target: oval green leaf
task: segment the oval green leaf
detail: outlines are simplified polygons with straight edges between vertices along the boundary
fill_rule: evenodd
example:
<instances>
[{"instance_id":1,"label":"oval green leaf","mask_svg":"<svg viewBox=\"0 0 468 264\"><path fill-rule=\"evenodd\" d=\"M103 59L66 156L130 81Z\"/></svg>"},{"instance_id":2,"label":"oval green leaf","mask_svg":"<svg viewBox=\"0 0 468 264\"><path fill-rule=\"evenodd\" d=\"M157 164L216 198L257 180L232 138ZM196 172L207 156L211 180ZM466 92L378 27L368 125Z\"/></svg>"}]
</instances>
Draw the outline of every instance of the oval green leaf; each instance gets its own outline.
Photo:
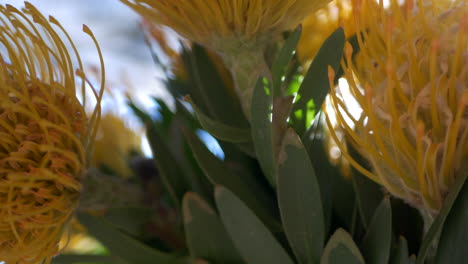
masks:
<instances>
[{"instance_id":1,"label":"oval green leaf","mask_svg":"<svg viewBox=\"0 0 468 264\"><path fill-rule=\"evenodd\" d=\"M189 101L191 104L199 121L201 126L208 132L216 138L227 142L236 143L244 143L252 141L251 134L250 130L246 128L238 128L230 126L212 119L202 112L202 111L194 102L189 99Z\"/></svg>"},{"instance_id":2,"label":"oval green leaf","mask_svg":"<svg viewBox=\"0 0 468 264\"><path fill-rule=\"evenodd\" d=\"M320 262L322 264L365 264L364 259L361 254L358 247L357 247L352 238L346 231L342 229L338 229L332 236L326 246Z\"/></svg>"},{"instance_id":3,"label":"oval green leaf","mask_svg":"<svg viewBox=\"0 0 468 264\"><path fill-rule=\"evenodd\" d=\"M176 257L149 247L116 229L112 224L100 217L93 216L85 213L78 213L78 221L85 226L91 235L97 239L110 251L112 255L120 258L130 263L147 264L161 263L162 264L185 264L185 261Z\"/></svg>"},{"instance_id":4,"label":"oval green leaf","mask_svg":"<svg viewBox=\"0 0 468 264\"><path fill-rule=\"evenodd\" d=\"M377 208L371 221L366 234L363 240L361 249L362 248L366 263L371 264L387 264L389 260L390 252L391 248L392 232L392 214L390 201L388 198L384 198L384 199Z\"/></svg>"},{"instance_id":5,"label":"oval green leaf","mask_svg":"<svg viewBox=\"0 0 468 264\"><path fill-rule=\"evenodd\" d=\"M460 192L461 191L468 176L468 164L465 164L460 171L461 175L457 177L448 194L444 201L442 208L426 234L424 238L417 257L417 264L424 264L427 255L434 242L438 237L443 227L447 217L451 210Z\"/></svg>"},{"instance_id":6,"label":"oval green leaf","mask_svg":"<svg viewBox=\"0 0 468 264\"><path fill-rule=\"evenodd\" d=\"M150 122L147 125L147 136L153 155L154 159L161 174L161 178L164 186L177 206L180 207L181 201L184 194L189 188L186 183L185 178L177 164L176 158L172 155L170 150L166 143L159 133L154 123Z\"/></svg>"},{"instance_id":7,"label":"oval green leaf","mask_svg":"<svg viewBox=\"0 0 468 264\"><path fill-rule=\"evenodd\" d=\"M449 213L443 227L440 239L435 263L466 263L468 259L468 251L465 249L468 242L468 184L465 180L463 187L455 201L452 208ZM467 175L467 172L463 173Z\"/></svg>"},{"instance_id":8,"label":"oval green leaf","mask_svg":"<svg viewBox=\"0 0 468 264\"><path fill-rule=\"evenodd\" d=\"M384 196L380 186L368 178L358 172L353 174L351 181L356 195L356 199L359 211L360 218L364 228L368 228L369 226L375 211L378 207Z\"/></svg>"},{"instance_id":9,"label":"oval green leaf","mask_svg":"<svg viewBox=\"0 0 468 264\"><path fill-rule=\"evenodd\" d=\"M391 258L390 264L410 264L409 254L408 249L408 244L405 238L401 236L398 244Z\"/></svg>"},{"instance_id":10,"label":"oval green leaf","mask_svg":"<svg viewBox=\"0 0 468 264\"><path fill-rule=\"evenodd\" d=\"M221 221L215 211L211 208L209 204L196 194L188 192L184 197L183 202L183 217L187 242L192 258L196 259L201 258L217 263L234 264L242 263L242 259L235 248L233 243L226 231Z\"/></svg>"},{"instance_id":11,"label":"oval green leaf","mask_svg":"<svg viewBox=\"0 0 468 264\"><path fill-rule=\"evenodd\" d=\"M152 213L151 209L147 208L135 208L130 207L126 208L110 208L106 210L104 216L103 214L104 219L108 221L116 227L120 229L131 235L137 236L141 235L145 225L150 217Z\"/></svg>"},{"instance_id":12,"label":"oval green leaf","mask_svg":"<svg viewBox=\"0 0 468 264\"><path fill-rule=\"evenodd\" d=\"M339 28L327 38L321 47L308 70L300 87L298 93L299 99L295 102L291 116L291 124L299 135L303 135L309 126L314 117L309 117L309 115L316 114L323 103L330 89L328 75L328 66L331 66L336 73L339 70L340 64L343 54L343 49L345 42L345 36L343 28ZM309 111L309 107L312 101L315 106L315 111Z\"/></svg>"},{"instance_id":13,"label":"oval green leaf","mask_svg":"<svg viewBox=\"0 0 468 264\"><path fill-rule=\"evenodd\" d=\"M265 79L259 79L254 91L251 108L251 132L257 158L266 177L272 186L276 186L275 171L276 165L274 156L273 145L271 116L272 112L272 104L273 102L271 92L268 81Z\"/></svg>"},{"instance_id":14,"label":"oval green leaf","mask_svg":"<svg viewBox=\"0 0 468 264\"><path fill-rule=\"evenodd\" d=\"M223 222L235 245L245 262L252 264L294 264L288 254L276 240L269 230L243 202L230 191L224 187L218 186L215 190L215 199Z\"/></svg>"},{"instance_id":15,"label":"oval green leaf","mask_svg":"<svg viewBox=\"0 0 468 264\"><path fill-rule=\"evenodd\" d=\"M275 96L281 96L281 87L282 79L285 74L289 64L295 53L296 47L300 39L302 28L300 25L288 38L278 54L276 58L272 68L273 84L273 88Z\"/></svg>"},{"instance_id":16,"label":"oval green leaf","mask_svg":"<svg viewBox=\"0 0 468 264\"><path fill-rule=\"evenodd\" d=\"M249 178L251 175L246 174L242 175L235 174L219 159L211 153L201 141L199 138L189 131L185 131L185 135L190 146L199 165L211 183L225 186L231 190L247 204L263 221L267 222L270 227L277 225L276 221L273 216L277 215L277 211L269 204L270 197L264 188L260 185L255 183L254 179Z\"/></svg>"},{"instance_id":17,"label":"oval green leaf","mask_svg":"<svg viewBox=\"0 0 468 264\"><path fill-rule=\"evenodd\" d=\"M280 211L286 235L295 254L300 263L307 264L317 263L320 259L324 243L325 230L323 213L320 190L311 161L299 137L293 129L289 129L285 135L279 157L278 180L278 186L277 184Z\"/></svg>"}]
</instances>

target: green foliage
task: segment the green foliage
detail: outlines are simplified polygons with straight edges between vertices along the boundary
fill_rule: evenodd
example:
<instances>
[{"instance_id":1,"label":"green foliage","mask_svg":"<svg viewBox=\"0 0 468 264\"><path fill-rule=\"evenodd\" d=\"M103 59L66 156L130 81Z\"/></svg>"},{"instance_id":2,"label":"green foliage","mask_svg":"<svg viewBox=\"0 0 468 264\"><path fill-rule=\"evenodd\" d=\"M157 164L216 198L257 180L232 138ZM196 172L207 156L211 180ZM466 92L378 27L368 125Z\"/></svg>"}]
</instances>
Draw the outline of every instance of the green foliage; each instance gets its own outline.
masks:
<instances>
[{"instance_id":1,"label":"green foliage","mask_svg":"<svg viewBox=\"0 0 468 264\"><path fill-rule=\"evenodd\" d=\"M268 223L270 227L274 227L278 225L275 217L277 214L275 207L269 204L270 200L267 191L264 186L258 184L254 178L247 174L236 174L229 169L224 162L215 157L204 145L201 140L191 133L187 132L187 138L197 160L206 176L213 185L222 185L231 190L251 208L252 208L261 219Z\"/></svg>"},{"instance_id":2,"label":"green foliage","mask_svg":"<svg viewBox=\"0 0 468 264\"><path fill-rule=\"evenodd\" d=\"M270 85L267 79L259 79L255 88L252 101L252 115L251 126L252 136L255 148L256 155L265 175L272 186L276 186L275 169L276 169L273 145L273 129L271 121L272 111L273 97Z\"/></svg>"},{"instance_id":3,"label":"green foliage","mask_svg":"<svg viewBox=\"0 0 468 264\"><path fill-rule=\"evenodd\" d=\"M310 125L317 111L317 107L321 107L330 89L329 84L328 67L331 67L335 73L339 70L345 41L345 37L343 29L339 28L326 40L313 61L299 89L296 101L292 110L291 121L292 127L296 130L299 135L303 135L304 133ZM311 106L315 106L315 111L311 111Z\"/></svg>"},{"instance_id":4,"label":"green foliage","mask_svg":"<svg viewBox=\"0 0 468 264\"><path fill-rule=\"evenodd\" d=\"M449 193L445 199L444 204L439 214L435 219L425 236L419 251L417 261L418 264L423 264L430 250L437 242L438 237L444 226L446 219L455 203L458 196L462 197L466 195L467 191L462 192L466 181L468 177L468 165L465 164L461 170L463 172L460 177L457 178L452 188ZM455 220L458 217L455 216ZM447 247L444 244L443 247ZM446 254L445 252L441 254ZM455 215L459 214L455 213Z\"/></svg>"},{"instance_id":5,"label":"green foliage","mask_svg":"<svg viewBox=\"0 0 468 264\"><path fill-rule=\"evenodd\" d=\"M248 127L248 123L242 111L238 100L231 91L227 88L228 84L223 79L221 75L221 69L215 65L215 62L210 58L205 49L198 45L193 45L190 50L184 50L182 56L186 71L188 75L188 91L194 103L205 113L213 119L232 127Z\"/></svg>"},{"instance_id":6,"label":"green foliage","mask_svg":"<svg viewBox=\"0 0 468 264\"><path fill-rule=\"evenodd\" d=\"M323 264L339 264L343 263L356 264L365 264L364 260L358 248L354 242L352 238L346 231L342 229L338 229L333 235L330 239L326 246L320 263Z\"/></svg>"},{"instance_id":7,"label":"green foliage","mask_svg":"<svg viewBox=\"0 0 468 264\"><path fill-rule=\"evenodd\" d=\"M176 166L177 162L176 158L172 154L169 147L164 139L159 134L156 127L153 123L147 123L147 133L153 135L148 138L155 161L160 172L161 173L162 181L172 198L174 203L178 205L181 204L182 197L188 189L187 183L184 179L184 175L179 166Z\"/></svg>"},{"instance_id":8,"label":"green foliage","mask_svg":"<svg viewBox=\"0 0 468 264\"><path fill-rule=\"evenodd\" d=\"M294 130L288 130L284 139L279 158L278 179L278 190L279 204L282 220L286 235L299 262L305 264L317 263L320 258L324 243L325 231L323 212L319 186L311 163L306 150Z\"/></svg>"},{"instance_id":9,"label":"green foliage","mask_svg":"<svg viewBox=\"0 0 468 264\"><path fill-rule=\"evenodd\" d=\"M217 206L224 224L234 242L236 247L246 263L260 263L283 264L294 264L286 251L282 247L268 229L244 203L230 191L223 187L217 187L215 195Z\"/></svg>"},{"instance_id":10,"label":"green foliage","mask_svg":"<svg viewBox=\"0 0 468 264\"><path fill-rule=\"evenodd\" d=\"M392 236L392 214L390 202L388 198L385 198L376 209L371 221L370 222L369 227L363 240L362 243L363 254L366 260L366 263L373 264L384 264L388 263L389 259L391 246Z\"/></svg>"},{"instance_id":11,"label":"green foliage","mask_svg":"<svg viewBox=\"0 0 468 264\"><path fill-rule=\"evenodd\" d=\"M322 205L324 212L325 234L329 233L332 224L351 228L353 220L353 214L355 207L355 193L350 179L346 179L340 172L339 168L332 164L328 156L325 154L327 150L325 143L326 132L321 121L322 113L319 113L314 123L301 138L302 141L314 168L320 190ZM331 223L334 222L340 223Z\"/></svg>"},{"instance_id":12,"label":"green foliage","mask_svg":"<svg viewBox=\"0 0 468 264\"><path fill-rule=\"evenodd\" d=\"M138 236L142 234L144 229L144 225L147 224L149 218L151 214L151 210L148 208L111 208L106 211L106 214L102 217L109 222L117 228L132 236Z\"/></svg>"},{"instance_id":13,"label":"green foliage","mask_svg":"<svg viewBox=\"0 0 468 264\"><path fill-rule=\"evenodd\" d=\"M283 79L284 79L291 62L294 56L296 51L296 47L300 39L302 29L300 25L288 38L282 48L279 52L275 61L272 67L273 93L277 96L282 94L282 89Z\"/></svg>"},{"instance_id":14,"label":"green foliage","mask_svg":"<svg viewBox=\"0 0 468 264\"><path fill-rule=\"evenodd\" d=\"M192 106L201 126L208 132L216 138L220 140L233 143L243 143L252 141L249 129L243 128L232 127L230 126L212 119L205 114L192 102Z\"/></svg>"},{"instance_id":15,"label":"green foliage","mask_svg":"<svg viewBox=\"0 0 468 264\"><path fill-rule=\"evenodd\" d=\"M457 179L457 183L461 188L459 194L453 203L452 208L448 214L446 219L446 223L443 227L437 253L436 263L464 263L468 258L468 253L465 247L468 240L468 229L467 225L468 219L468 183L465 178L468 177L468 167L466 164L462 170L464 176ZM450 195L447 199L451 199L456 195Z\"/></svg>"},{"instance_id":16,"label":"green foliage","mask_svg":"<svg viewBox=\"0 0 468 264\"><path fill-rule=\"evenodd\" d=\"M359 214L361 218L362 223L364 227L368 227L370 225L374 212L383 198L383 194L379 185L360 174L354 173L352 180L353 186L355 190L357 203L359 210Z\"/></svg>"},{"instance_id":17,"label":"green foliage","mask_svg":"<svg viewBox=\"0 0 468 264\"><path fill-rule=\"evenodd\" d=\"M394 251L392 258L390 262L392 264L409 264L411 263L408 255L409 254L408 249L408 245L406 240L404 237L400 237L400 239Z\"/></svg>"},{"instance_id":18,"label":"green foliage","mask_svg":"<svg viewBox=\"0 0 468 264\"><path fill-rule=\"evenodd\" d=\"M101 218L86 214L78 214L78 219L88 230L95 237L106 246L112 255L120 258L130 263L148 264L158 262L158 263L173 264L182 264L187 263L183 259L161 252L147 246L135 239L118 230L109 222Z\"/></svg>"},{"instance_id":19,"label":"green foliage","mask_svg":"<svg viewBox=\"0 0 468 264\"><path fill-rule=\"evenodd\" d=\"M186 232L188 247L192 258L201 258L218 263L233 264L238 263L242 263L242 260L234 246L221 221L218 215L210 206L210 205L195 193L188 193L184 196L183 205L183 210L184 224Z\"/></svg>"},{"instance_id":20,"label":"green foliage","mask_svg":"<svg viewBox=\"0 0 468 264\"><path fill-rule=\"evenodd\" d=\"M175 107L171 108L158 99L158 113L149 113L130 103L135 114L146 127L147 136L153 152L153 161L159 172L157 181L162 187L161 192L151 191L146 192L152 205L157 204L164 212L152 212L152 207L136 208L110 208L99 217L80 212L79 219L86 227L108 250L108 256L86 256L64 255L55 259L53 263L85 263L238 264L350 264L414 264L418 252L417 263L461 263L466 253L461 247L468 238L466 233L468 187L462 188L467 176L459 177L447 197L442 210L421 239L421 220L408 206L384 194L383 189L355 171L346 178L341 175L342 167L330 161L327 146L327 131L323 126L320 108L330 90L328 71L330 66L337 74L332 82L336 82L342 71L340 67L345 39L343 30L339 29L326 40L305 76L301 74L294 51L301 34L300 28L291 34L272 61L271 76L260 76L253 93L250 121L244 117L238 99L222 74L223 70L205 49L196 45L183 49L182 57L187 79L166 79L165 84L174 97ZM222 157L215 156L197 133L203 129L215 137L223 153ZM356 38L349 38L355 52L359 50ZM154 233L155 226L160 227L169 234ZM297 93L296 101L291 95ZM168 215L174 216L169 222Z\"/></svg>"}]
</instances>

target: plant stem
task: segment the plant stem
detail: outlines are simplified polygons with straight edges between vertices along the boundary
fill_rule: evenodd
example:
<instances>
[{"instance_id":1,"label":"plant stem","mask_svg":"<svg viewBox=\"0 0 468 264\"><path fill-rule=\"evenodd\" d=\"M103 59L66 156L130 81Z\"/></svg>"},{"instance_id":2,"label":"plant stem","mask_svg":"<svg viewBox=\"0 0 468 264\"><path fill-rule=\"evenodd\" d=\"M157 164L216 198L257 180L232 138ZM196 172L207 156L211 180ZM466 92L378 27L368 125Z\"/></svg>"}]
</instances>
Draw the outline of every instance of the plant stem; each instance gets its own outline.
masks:
<instances>
[{"instance_id":1,"label":"plant stem","mask_svg":"<svg viewBox=\"0 0 468 264\"><path fill-rule=\"evenodd\" d=\"M264 76L269 78L271 74L266 64L263 54L263 49L255 49L251 48L249 49L240 49L235 52L225 53L224 56L225 61L231 71L237 93L240 99L243 111L248 120L250 120L251 112L252 97L254 88L259 77Z\"/></svg>"}]
</instances>

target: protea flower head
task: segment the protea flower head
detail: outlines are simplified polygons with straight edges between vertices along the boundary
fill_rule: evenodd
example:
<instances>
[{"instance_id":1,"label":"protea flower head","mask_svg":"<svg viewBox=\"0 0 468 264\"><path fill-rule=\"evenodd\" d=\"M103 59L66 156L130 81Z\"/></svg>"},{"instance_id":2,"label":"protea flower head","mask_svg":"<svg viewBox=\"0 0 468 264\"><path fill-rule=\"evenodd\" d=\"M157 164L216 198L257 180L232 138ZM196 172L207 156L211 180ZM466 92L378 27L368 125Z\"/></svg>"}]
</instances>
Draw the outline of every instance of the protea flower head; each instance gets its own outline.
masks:
<instances>
[{"instance_id":1,"label":"protea flower head","mask_svg":"<svg viewBox=\"0 0 468 264\"><path fill-rule=\"evenodd\" d=\"M349 143L369 161L371 170L367 170L350 157L352 164L365 175L384 186L394 196L401 198L418 209L426 216L432 217L438 213L447 194L456 177L462 173L462 165L468 162L468 2L464 0L439 0L419 1L405 0L401 6L396 1L392 1L388 9L380 8L369 10L372 0L353 0L360 52L353 61L351 45L346 48L346 60L342 64L345 69L351 92L362 109L362 115L358 118L353 116L342 95L336 90L331 92L331 101L339 124L347 131Z\"/></svg>"},{"instance_id":2,"label":"protea flower head","mask_svg":"<svg viewBox=\"0 0 468 264\"><path fill-rule=\"evenodd\" d=\"M132 172L129 166L130 154L133 152L137 152L141 149L142 135L136 131L128 127L120 117L112 113L107 113L101 117L99 128L96 137L93 156L91 163L93 167L105 167L111 170L115 173L118 172L123 177L131 176Z\"/></svg>"},{"instance_id":3,"label":"protea flower head","mask_svg":"<svg viewBox=\"0 0 468 264\"><path fill-rule=\"evenodd\" d=\"M210 0L206 1L196 0L192 1L176 0L121 0L149 20L158 24L167 25L186 38L224 52L227 45L234 43L240 45L259 45L282 32L294 28L308 15L326 4L329 0L242 0L232 1Z\"/></svg>"},{"instance_id":4,"label":"protea flower head","mask_svg":"<svg viewBox=\"0 0 468 264\"><path fill-rule=\"evenodd\" d=\"M213 49L221 54L233 74L238 95L241 99L244 110L248 118L250 111L250 103L253 87L260 74L264 74L267 68L264 61L264 54L265 48L279 37L281 32L295 28L307 15L327 4L331 0L212 0L194 0L190 1L180 0L120 0L143 16L149 21L168 26L184 37Z\"/></svg>"},{"instance_id":5,"label":"protea flower head","mask_svg":"<svg viewBox=\"0 0 468 264\"><path fill-rule=\"evenodd\" d=\"M25 8L21 11L9 5L0 5L0 201L0 259L8 264L21 263L50 263L51 258L59 252L59 240L77 204L81 189L81 183L85 175L88 156L100 114L99 104L103 89L97 93L87 82L83 72L80 59L73 44L59 22L52 17L48 20L31 4L25 2ZM89 108L88 91L96 98L92 115L89 120L85 114L85 108ZM84 26L84 31L95 41L94 37L88 28ZM67 50L67 45L71 46L75 51L71 53ZM78 68L73 65L72 60L78 61ZM77 97L77 91L81 97L81 101ZM60 35L68 41L62 41Z\"/></svg>"}]
</instances>

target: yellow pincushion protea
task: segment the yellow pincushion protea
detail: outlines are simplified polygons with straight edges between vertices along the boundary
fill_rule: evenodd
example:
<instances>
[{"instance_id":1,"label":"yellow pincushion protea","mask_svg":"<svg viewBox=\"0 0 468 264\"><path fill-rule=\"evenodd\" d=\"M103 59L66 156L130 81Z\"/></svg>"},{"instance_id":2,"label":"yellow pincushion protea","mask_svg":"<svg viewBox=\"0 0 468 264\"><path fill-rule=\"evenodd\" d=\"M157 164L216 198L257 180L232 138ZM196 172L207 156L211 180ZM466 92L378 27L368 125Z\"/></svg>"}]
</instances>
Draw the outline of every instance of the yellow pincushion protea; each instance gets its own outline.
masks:
<instances>
[{"instance_id":1,"label":"yellow pincushion protea","mask_svg":"<svg viewBox=\"0 0 468 264\"><path fill-rule=\"evenodd\" d=\"M142 139L140 134L128 127L121 118L116 115L108 113L103 115L101 119L94 146L94 154L91 163L92 166L97 167L106 166L114 172L119 173L120 176L127 177L132 174L130 167L128 166L129 162L129 154L133 151L140 151Z\"/></svg>"},{"instance_id":2,"label":"yellow pincushion protea","mask_svg":"<svg viewBox=\"0 0 468 264\"><path fill-rule=\"evenodd\" d=\"M346 49L346 61L342 63L351 92L362 108L362 115L358 118L353 117L341 93L337 90L331 91L331 101L339 124L347 131L350 144L358 150L370 163L371 171L367 170L360 164L348 157L353 165L365 175L384 186L389 192L417 208L430 219L438 213L447 194L456 177L463 173L460 167L468 162L468 4L466 0L439 0L417 1L405 0L401 6L392 0L389 9L369 8L374 0L353 0L356 27L360 34L359 40L360 52L354 61L351 57L352 50L349 44Z\"/></svg>"},{"instance_id":3,"label":"yellow pincushion protea","mask_svg":"<svg viewBox=\"0 0 468 264\"><path fill-rule=\"evenodd\" d=\"M25 2L25 8L21 11L9 5L0 5L0 203L0 261L4 261L8 264L25 264L50 263L52 257L60 251L58 243L65 227L77 205L81 189L81 183L85 175L89 149L95 133L100 114L99 104L103 89L98 93L93 89L92 94L98 100L90 121L85 116L86 98L89 85L85 79L78 54L73 58L65 46L70 45L76 50L71 41L64 42L60 39L60 35L69 40L68 36L59 23L52 17L48 20L31 4ZM82 104L77 98L77 85L81 86ZM88 28L84 26L84 31L95 41L94 37ZM77 70L72 63L74 58L80 65ZM80 76L79 81L75 80L75 72ZM53 25L61 30L55 31Z\"/></svg>"},{"instance_id":4,"label":"yellow pincushion protea","mask_svg":"<svg viewBox=\"0 0 468 264\"><path fill-rule=\"evenodd\" d=\"M321 46L328 36L334 32L338 27L342 26L344 28L346 37L348 37L355 33L351 5L351 0L335 0L307 17L302 23L302 33L301 38L297 47L297 52L298 58L301 63L306 64L314 58Z\"/></svg>"},{"instance_id":5,"label":"yellow pincushion protea","mask_svg":"<svg viewBox=\"0 0 468 264\"><path fill-rule=\"evenodd\" d=\"M264 52L267 46L276 41L281 32L294 28L308 15L327 4L331 0L190 0L120 0L150 21L170 27L187 39L197 42L213 49L221 54L233 74L237 93L241 100L245 114L249 117L252 92L256 81L261 74L268 76L267 69L264 60Z\"/></svg>"},{"instance_id":6,"label":"yellow pincushion protea","mask_svg":"<svg viewBox=\"0 0 468 264\"><path fill-rule=\"evenodd\" d=\"M167 25L186 38L214 48L223 52L227 41L241 42L245 45L255 45L259 42L269 41L269 39L286 30L290 30L296 26L310 13L324 6L329 1L325 0L210 0L195 0L191 1L181 0L121 0L149 20L158 24Z\"/></svg>"}]
</instances>

